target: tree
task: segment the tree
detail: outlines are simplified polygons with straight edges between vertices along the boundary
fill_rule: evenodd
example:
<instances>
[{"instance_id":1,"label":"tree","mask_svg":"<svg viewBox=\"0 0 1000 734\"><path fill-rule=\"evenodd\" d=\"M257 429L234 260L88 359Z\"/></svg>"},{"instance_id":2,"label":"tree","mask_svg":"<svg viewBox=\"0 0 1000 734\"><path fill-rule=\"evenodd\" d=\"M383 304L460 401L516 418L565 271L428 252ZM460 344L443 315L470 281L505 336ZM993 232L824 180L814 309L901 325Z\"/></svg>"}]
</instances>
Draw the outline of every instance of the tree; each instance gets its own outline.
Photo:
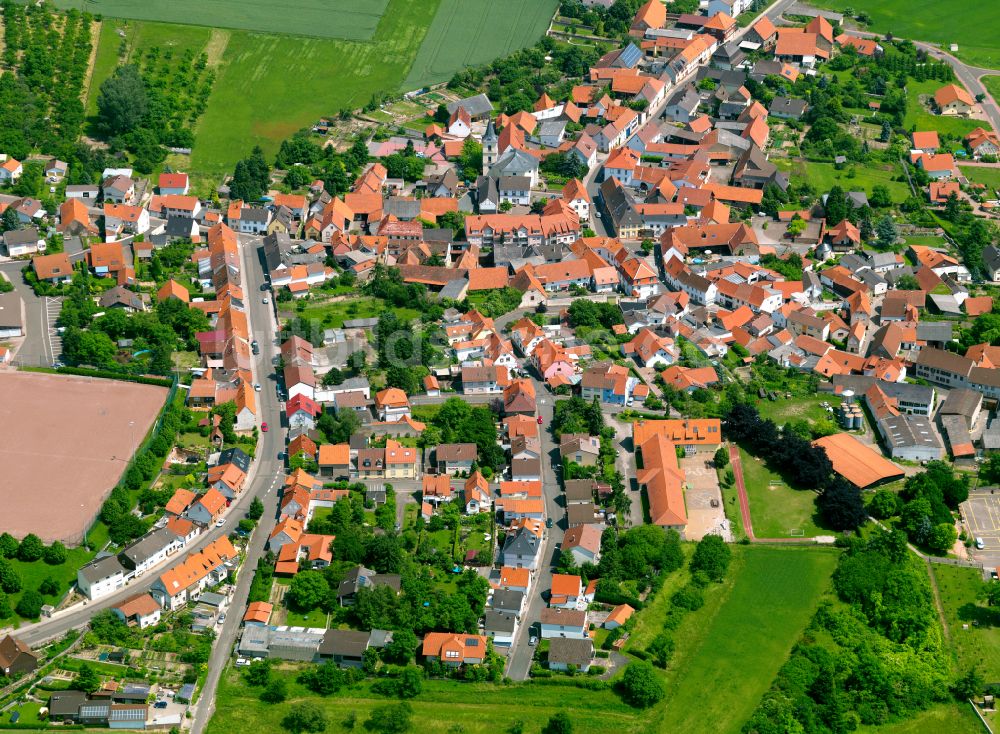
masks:
<instances>
[{"instance_id":1,"label":"tree","mask_svg":"<svg viewBox=\"0 0 1000 734\"><path fill-rule=\"evenodd\" d=\"M9 599L5 593L0 592L0 621L2 621L13 616L14 612L10 604Z\"/></svg>"},{"instance_id":2,"label":"tree","mask_svg":"<svg viewBox=\"0 0 1000 734\"><path fill-rule=\"evenodd\" d=\"M869 201L870 206L874 208L888 208L892 206L892 199L888 187L883 184L877 184L873 186L871 195Z\"/></svg>"},{"instance_id":3,"label":"tree","mask_svg":"<svg viewBox=\"0 0 1000 734\"><path fill-rule=\"evenodd\" d=\"M568 715L564 712L559 712L551 716L543 730L543 734L572 734L573 730L572 722Z\"/></svg>"},{"instance_id":4,"label":"tree","mask_svg":"<svg viewBox=\"0 0 1000 734\"><path fill-rule=\"evenodd\" d=\"M72 687L77 690L80 690L86 693L91 694L98 690L100 686L100 678L94 670L88 663L84 662L80 667L77 675L73 682Z\"/></svg>"},{"instance_id":5,"label":"tree","mask_svg":"<svg viewBox=\"0 0 1000 734\"><path fill-rule=\"evenodd\" d=\"M877 222L876 229L877 241L880 247L890 247L895 243L899 236L897 228L891 216L885 215Z\"/></svg>"},{"instance_id":6,"label":"tree","mask_svg":"<svg viewBox=\"0 0 1000 734\"><path fill-rule=\"evenodd\" d=\"M229 184L231 198L251 202L259 200L268 189L270 177L270 171L260 147L256 145L251 154L248 158L238 161L234 169L233 176Z\"/></svg>"},{"instance_id":7,"label":"tree","mask_svg":"<svg viewBox=\"0 0 1000 734\"><path fill-rule=\"evenodd\" d=\"M294 707L281 721L283 728L295 734L323 732L327 726L327 719L324 711L315 704L309 702L305 702Z\"/></svg>"},{"instance_id":8,"label":"tree","mask_svg":"<svg viewBox=\"0 0 1000 734\"><path fill-rule=\"evenodd\" d=\"M299 610L308 611L317 608L323 601L329 591L329 586L321 572L315 571L303 571L295 575L286 594L289 604Z\"/></svg>"},{"instance_id":9,"label":"tree","mask_svg":"<svg viewBox=\"0 0 1000 734\"><path fill-rule=\"evenodd\" d=\"M148 110L149 102L147 90L137 65L125 65L117 68L112 76L105 80L101 85L97 102L99 118L108 132L114 136L128 133L137 128Z\"/></svg>"},{"instance_id":10,"label":"tree","mask_svg":"<svg viewBox=\"0 0 1000 734\"><path fill-rule=\"evenodd\" d=\"M39 592L34 590L28 590L23 593L15 608L19 616L28 619L36 619L40 616L41 608L45 603L43 598Z\"/></svg>"},{"instance_id":11,"label":"tree","mask_svg":"<svg viewBox=\"0 0 1000 734\"><path fill-rule=\"evenodd\" d=\"M373 709L368 719L365 723L365 729L382 734L401 734L410 730L411 726L412 709L408 703L402 702L397 704L383 706Z\"/></svg>"},{"instance_id":12,"label":"tree","mask_svg":"<svg viewBox=\"0 0 1000 734\"><path fill-rule=\"evenodd\" d=\"M277 677L270 680L260 695L260 700L266 703L275 704L283 702L287 696L287 686L284 678Z\"/></svg>"},{"instance_id":13,"label":"tree","mask_svg":"<svg viewBox=\"0 0 1000 734\"><path fill-rule=\"evenodd\" d=\"M25 536L20 543L18 550L18 559L25 562L33 562L42 558L45 550L44 544L37 535L32 533Z\"/></svg>"},{"instance_id":14,"label":"tree","mask_svg":"<svg viewBox=\"0 0 1000 734\"><path fill-rule=\"evenodd\" d=\"M19 542L9 533L5 532L0 537L0 557L9 559L16 557L19 546Z\"/></svg>"},{"instance_id":15,"label":"tree","mask_svg":"<svg viewBox=\"0 0 1000 734\"><path fill-rule=\"evenodd\" d=\"M951 689L956 698L963 701L973 699L982 693L985 687L985 680L977 666L973 666L955 681Z\"/></svg>"},{"instance_id":16,"label":"tree","mask_svg":"<svg viewBox=\"0 0 1000 734\"><path fill-rule=\"evenodd\" d=\"M21 225L17 211L15 207L8 207L0 218L0 227L5 232L16 230L20 229Z\"/></svg>"},{"instance_id":17,"label":"tree","mask_svg":"<svg viewBox=\"0 0 1000 734\"><path fill-rule=\"evenodd\" d=\"M0 591L10 594L18 593L21 589L21 579L15 567L7 559L0 559Z\"/></svg>"},{"instance_id":18,"label":"tree","mask_svg":"<svg viewBox=\"0 0 1000 734\"><path fill-rule=\"evenodd\" d=\"M413 666L407 666L401 673L397 682L397 695L401 698L410 699L420 694L422 690L423 672L420 668Z\"/></svg>"},{"instance_id":19,"label":"tree","mask_svg":"<svg viewBox=\"0 0 1000 734\"><path fill-rule=\"evenodd\" d=\"M731 559L731 550L719 535L706 535L698 544L691 559L690 566L692 572L702 571L709 579L721 582L724 578Z\"/></svg>"},{"instance_id":20,"label":"tree","mask_svg":"<svg viewBox=\"0 0 1000 734\"><path fill-rule=\"evenodd\" d=\"M385 661L399 665L406 665L412 661L414 657L415 651L419 643L418 639L412 630L405 629L394 631L392 642L386 646L383 653L383 657Z\"/></svg>"},{"instance_id":21,"label":"tree","mask_svg":"<svg viewBox=\"0 0 1000 734\"><path fill-rule=\"evenodd\" d=\"M728 448L724 446L720 446L720 448L715 452L713 461L715 468L723 468L727 466L730 460Z\"/></svg>"},{"instance_id":22,"label":"tree","mask_svg":"<svg viewBox=\"0 0 1000 734\"><path fill-rule=\"evenodd\" d=\"M827 196L824 206L825 215L827 220L831 225L839 223L848 217L848 206L846 196L843 190L840 186L833 186Z\"/></svg>"},{"instance_id":23,"label":"tree","mask_svg":"<svg viewBox=\"0 0 1000 734\"><path fill-rule=\"evenodd\" d=\"M655 704L662 699L665 694L665 690L652 665L642 661L634 661L626 668L620 685L623 697L628 704L638 708L647 708Z\"/></svg>"},{"instance_id":24,"label":"tree","mask_svg":"<svg viewBox=\"0 0 1000 734\"><path fill-rule=\"evenodd\" d=\"M867 514L860 490L852 484L840 478L831 481L817 500L817 504L826 523L832 528L839 531L857 529L867 520Z\"/></svg>"},{"instance_id":25,"label":"tree","mask_svg":"<svg viewBox=\"0 0 1000 734\"><path fill-rule=\"evenodd\" d=\"M48 577L39 585L39 592L45 596L55 596L59 594L59 583L52 577Z\"/></svg>"},{"instance_id":26,"label":"tree","mask_svg":"<svg viewBox=\"0 0 1000 734\"><path fill-rule=\"evenodd\" d=\"M247 517L252 520L258 520L263 516L264 510L264 506L259 497L254 497L247 512Z\"/></svg>"},{"instance_id":27,"label":"tree","mask_svg":"<svg viewBox=\"0 0 1000 734\"><path fill-rule=\"evenodd\" d=\"M268 659L259 659L253 661L245 671L244 676L248 685L260 687L264 687L270 682L271 670L271 661Z\"/></svg>"},{"instance_id":28,"label":"tree","mask_svg":"<svg viewBox=\"0 0 1000 734\"><path fill-rule=\"evenodd\" d=\"M896 494L890 490L883 488L878 490L870 501L868 509L870 514L877 519L887 519L898 513L899 509L899 503Z\"/></svg>"},{"instance_id":29,"label":"tree","mask_svg":"<svg viewBox=\"0 0 1000 734\"><path fill-rule=\"evenodd\" d=\"M915 276L907 273L899 278L896 283L896 289L901 290L912 291L921 290L921 285Z\"/></svg>"},{"instance_id":30,"label":"tree","mask_svg":"<svg viewBox=\"0 0 1000 734\"><path fill-rule=\"evenodd\" d=\"M67 558L67 551L65 547L60 541L56 540L49 546L45 548L43 556L46 563L50 565L60 565L66 562Z\"/></svg>"}]
</instances>

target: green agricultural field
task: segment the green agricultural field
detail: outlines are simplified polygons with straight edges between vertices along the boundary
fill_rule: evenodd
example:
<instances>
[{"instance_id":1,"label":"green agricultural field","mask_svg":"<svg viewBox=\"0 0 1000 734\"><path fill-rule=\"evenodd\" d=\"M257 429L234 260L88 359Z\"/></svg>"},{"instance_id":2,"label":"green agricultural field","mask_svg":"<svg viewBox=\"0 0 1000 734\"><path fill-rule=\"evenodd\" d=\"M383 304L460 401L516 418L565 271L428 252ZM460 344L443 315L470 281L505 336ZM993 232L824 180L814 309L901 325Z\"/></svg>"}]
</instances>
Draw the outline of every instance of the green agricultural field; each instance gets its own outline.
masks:
<instances>
[{"instance_id":1,"label":"green agricultural field","mask_svg":"<svg viewBox=\"0 0 1000 734\"><path fill-rule=\"evenodd\" d=\"M989 188L992 193L1000 189L1000 167L995 168L980 166L959 166L961 172L971 181L983 184Z\"/></svg>"},{"instance_id":2,"label":"green agricultural field","mask_svg":"<svg viewBox=\"0 0 1000 734\"><path fill-rule=\"evenodd\" d=\"M778 158L775 162L782 170L790 171L793 176L809 181L817 191L826 192L836 185L845 190L863 190L870 195L873 185L880 184L887 186L894 202L901 203L911 194L906 181L894 181L893 178L903 173L897 164L878 167L874 164L868 165L859 164L849 165L839 171L834 164L799 160L790 163Z\"/></svg>"},{"instance_id":3,"label":"green agricultural field","mask_svg":"<svg viewBox=\"0 0 1000 734\"><path fill-rule=\"evenodd\" d=\"M517 721L524 721L524 732L539 732L554 712L567 711L577 732L615 731L619 734L637 734L648 731L647 722L649 715L626 706L613 691L590 691L575 687L528 684L499 685L467 683L447 680L424 680L421 694L408 702L412 708L412 731L422 734L442 734L459 731L469 734L495 734L506 731ZM274 732L283 731L280 721L291 709L307 700L323 709L329 720L328 731L347 731L340 725L353 714L357 717L354 731L365 731L364 723L373 709L393 703L392 699L372 693L368 682L362 683L331 697L323 698L312 694L295 681L297 666L283 665L280 673L288 682L288 698L283 704L271 705L259 701L259 690L247 687L233 667L227 668L220 681L216 709L207 729L208 734L222 734L250 730Z\"/></svg>"},{"instance_id":4,"label":"green agricultural field","mask_svg":"<svg viewBox=\"0 0 1000 734\"><path fill-rule=\"evenodd\" d=\"M194 0L79 0L53 0L56 6L62 8L83 8L96 15L113 18L122 18L254 31L334 38L364 40L372 37L389 0L366 0L360 3L349 0L285 0L277 6L261 2L244 2L240 0L214 0L210 3Z\"/></svg>"},{"instance_id":5,"label":"green agricultural field","mask_svg":"<svg viewBox=\"0 0 1000 734\"><path fill-rule=\"evenodd\" d=\"M376 91L392 92L398 89L437 10L439 0L391 0L373 37L369 42L338 41L236 32L230 37L206 111L197 128L192 164L195 170L218 175L230 170L235 161L247 155L254 145L260 145L268 156L275 154L281 140L325 115L332 115L344 109L354 109L365 105Z\"/></svg>"},{"instance_id":6,"label":"green agricultural field","mask_svg":"<svg viewBox=\"0 0 1000 734\"><path fill-rule=\"evenodd\" d=\"M865 12L872 18L870 29L875 32L892 33L898 37L940 44L946 47L951 43L959 43L958 57L972 64L987 68L1000 68L1000 38L996 31L1000 24L1000 3L986 3L976 6L975 22L970 22L967 7L961 0L845 0L809 0L810 4L839 12L851 7L856 12Z\"/></svg>"},{"instance_id":7,"label":"green agricultural field","mask_svg":"<svg viewBox=\"0 0 1000 734\"><path fill-rule=\"evenodd\" d=\"M1000 680L1000 612L994 608L988 607L978 595L982 585L982 576L977 569L931 564L936 579L959 670L978 665L982 674L989 681Z\"/></svg>"},{"instance_id":8,"label":"green agricultural field","mask_svg":"<svg viewBox=\"0 0 1000 734\"><path fill-rule=\"evenodd\" d=\"M1000 98L1000 76L983 76L981 81L987 90L994 99Z\"/></svg>"},{"instance_id":9,"label":"green agricultural field","mask_svg":"<svg viewBox=\"0 0 1000 734\"><path fill-rule=\"evenodd\" d=\"M504 2L489 0L441 0L440 8L426 35L403 86L406 91L445 81L464 67L486 63L522 47L532 45L543 35L558 4L557 0L508 0Z\"/></svg>"},{"instance_id":10,"label":"green agricultural field","mask_svg":"<svg viewBox=\"0 0 1000 734\"><path fill-rule=\"evenodd\" d=\"M749 502L754 534L761 538L790 538L792 529L806 537L832 534L816 525L816 494L806 489L794 489L785 484L779 475L773 472L763 463L741 449L742 466Z\"/></svg>"},{"instance_id":11,"label":"green agricultural field","mask_svg":"<svg viewBox=\"0 0 1000 734\"><path fill-rule=\"evenodd\" d=\"M937 115L931 112L927 102L943 84L935 80L930 80L919 82L911 79L907 84L907 111L904 121L904 127L908 130L912 128L919 131L935 130L944 135L962 137L972 130L985 124L984 121L958 117Z\"/></svg>"},{"instance_id":12,"label":"green agricultural field","mask_svg":"<svg viewBox=\"0 0 1000 734\"><path fill-rule=\"evenodd\" d=\"M773 421L780 426L789 421L806 420L812 422L823 420L830 420L830 414L820 405L825 402L835 406L839 401L831 394L820 394L789 399L780 398L776 401L760 400L756 406L761 417Z\"/></svg>"},{"instance_id":13,"label":"green agricultural field","mask_svg":"<svg viewBox=\"0 0 1000 734\"><path fill-rule=\"evenodd\" d=\"M826 590L838 557L837 551L814 548L780 548L765 546L734 546L733 585L726 599L711 617L699 619L700 644L686 657L677 661L676 674L668 684L666 709L655 717L657 731L724 734L739 732L772 681L814 613L819 598Z\"/></svg>"}]
</instances>

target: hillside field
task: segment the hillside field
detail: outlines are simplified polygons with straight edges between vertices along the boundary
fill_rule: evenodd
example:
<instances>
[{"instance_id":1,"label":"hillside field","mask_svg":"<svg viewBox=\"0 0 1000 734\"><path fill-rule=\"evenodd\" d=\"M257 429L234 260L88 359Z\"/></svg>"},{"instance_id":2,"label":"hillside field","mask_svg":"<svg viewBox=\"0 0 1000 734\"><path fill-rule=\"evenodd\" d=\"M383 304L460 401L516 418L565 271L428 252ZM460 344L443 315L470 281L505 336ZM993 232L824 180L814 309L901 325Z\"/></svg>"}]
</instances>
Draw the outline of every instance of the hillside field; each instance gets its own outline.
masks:
<instances>
[{"instance_id":1,"label":"hillside field","mask_svg":"<svg viewBox=\"0 0 1000 734\"><path fill-rule=\"evenodd\" d=\"M689 656L676 661L676 673L668 684L666 710L657 710L656 731L725 734L739 732L768 688L815 611L819 599L827 590L839 553L830 548L758 546L735 546L732 573L736 577L727 598L709 619L700 619L696 634L702 639Z\"/></svg>"},{"instance_id":2,"label":"hillside field","mask_svg":"<svg viewBox=\"0 0 1000 734\"><path fill-rule=\"evenodd\" d=\"M558 4L557 0L511 0L501 3L490 0L441 0L440 8L423 41L403 86L403 91L408 91L428 85L447 81L456 72L467 66L479 65L509 54L519 48L532 45L543 35Z\"/></svg>"},{"instance_id":3,"label":"hillside field","mask_svg":"<svg viewBox=\"0 0 1000 734\"><path fill-rule=\"evenodd\" d=\"M63 9L82 8L94 14L110 18L120 18L192 25L332 38L363 40L372 37L389 0L365 0L359 3L352 0L284 0L278 5L260 0L214 0L207 2L195 0L87 0L53 0L55 6Z\"/></svg>"},{"instance_id":4,"label":"hillside field","mask_svg":"<svg viewBox=\"0 0 1000 734\"><path fill-rule=\"evenodd\" d=\"M1000 3L993 2L976 4L973 23L969 6L961 0L809 0L809 4L838 12L850 8L857 12L866 12L871 18L870 31L893 34L898 37L940 44L946 48L949 43L959 43L959 49L955 55L968 63L986 68L1000 68L1000 35L996 32L1000 24Z\"/></svg>"}]
</instances>

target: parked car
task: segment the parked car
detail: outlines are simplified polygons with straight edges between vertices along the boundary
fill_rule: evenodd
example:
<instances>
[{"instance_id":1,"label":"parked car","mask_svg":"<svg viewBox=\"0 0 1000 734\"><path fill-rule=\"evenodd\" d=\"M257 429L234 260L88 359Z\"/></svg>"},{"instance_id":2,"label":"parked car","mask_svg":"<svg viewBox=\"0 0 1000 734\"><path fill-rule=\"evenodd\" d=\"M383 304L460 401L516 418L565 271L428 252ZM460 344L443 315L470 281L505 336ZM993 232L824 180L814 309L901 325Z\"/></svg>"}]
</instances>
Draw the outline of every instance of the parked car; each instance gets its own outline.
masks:
<instances>
[{"instance_id":1,"label":"parked car","mask_svg":"<svg viewBox=\"0 0 1000 734\"><path fill-rule=\"evenodd\" d=\"M225 519L221 518L216 521L215 525L218 529L219 528L223 527L225 523Z\"/></svg>"},{"instance_id":2,"label":"parked car","mask_svg":"<svg viewBox=\"0 0 1000 734\"><path fill-rule=\"evenodd\" d=\"M261 387L260 383L254 383L254 390L258 392L262 391L261 390Z\"/></svg>"},{"instance_id":3,"label":"parked car","mask_svg":"<svg viewBox=\"0 0 1000 734\"><path fill-rule=\"evenodd\" d=\"M542 425L543 424L543 420L541 416L539 416L538 415L537 420L538 425Z\"/></svg>"},{"instance_id":4,"label":"parked car","mask_svg":"<svg viewBox=\"0 0 1000 734\"><path fill-rule=\"evenodd\" d=\"M537 645L538 641L538 637L534 635L532 635L529 640L529 645L533 646Z\"/></svg>"},{"instance_id":5,"label":"parked car","mask_svg":"<svg viewBox=\"0 0 1000 734\"><path fill-rule=\"evenodd\" d=\"M982 538L976 537L975 542L976 548L980 550L984 549L984 542Z\"/></svg>"},{"instance_id":6,"label":"parked car","mask_svg":"<svg viewBox=\"0 0 1000 734\"><path fill-rule=\"evenodd\" d=\"M168 704L167 700L157 700L154 704L154 709L163 709L167 708Z\"/></svg>"},{"instance_id":7,"label":"parked car","mask_svg":"<svg viewBox=\"0 0 1000 734\"><path fill-rule=\"evenodd\" d=\"M262 432L267 432L268 430L268 425L266 421L261 424L261 428Z\"/></svg>"}]
</instances>

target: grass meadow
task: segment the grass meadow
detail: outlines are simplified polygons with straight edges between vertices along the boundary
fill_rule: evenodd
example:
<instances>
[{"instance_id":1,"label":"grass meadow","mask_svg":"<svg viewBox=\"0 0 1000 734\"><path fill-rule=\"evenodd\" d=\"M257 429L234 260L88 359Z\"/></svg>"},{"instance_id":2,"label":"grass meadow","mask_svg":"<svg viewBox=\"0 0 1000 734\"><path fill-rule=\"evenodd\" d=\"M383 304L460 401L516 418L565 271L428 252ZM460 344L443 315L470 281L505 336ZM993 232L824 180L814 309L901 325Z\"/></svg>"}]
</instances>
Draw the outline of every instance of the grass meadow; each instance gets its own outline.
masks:
<instances>
[{"instance_id":1,"label":"grass meadow","mask_svg":"<svg viewBox=\"0 0 1000 734\"><path fill-rule=\"evenodd\" d=\"M963 670L978 664L981 673L989 681L1000 680L1000 610L989 607L978 595L983 584L981 575L977 569L932 564L931 568L934 574L940 594L946 622L951 636L958 669Z\"/></svg>"},{"instance_id":2,"label":"grass meadow","mask_svg":"<svg viewBox=\"0 0 1000 734\"><path fill-rule=\"evenodd\" d=\"M730 574L733 580L722 602L711 608L710 602L698 616L698 626L690 632L698 641L680 661L669 684L665 710L655 712L655 730L661 732L701 732L717 734L739 732L768 688L813 614L820 596L826 591L839 554L834 550L815 548L781 548L769 546L734 546L734 559ZM678 646L683 638L677 634Z\"/></svg>"},{"instance_id":3,"label":"grass meadow","mask_svg":"<svg viewBox=\"0 0 1000 734\"><path fill-rule=\"evenodd\" d=\"M947 49L948 44L959 43L959 48L955 55L968 63L986 68L1000 68L1000 35L995 31L1000 25L1000 4L994 2L977 4L975 8L974 22L967 5L958 0L810 0L809 4L839 12L851 7L856 12L866 12L871 18L870 30L883 33L892 33L897 37L940 44Z\"/></svg>"},{"instance_id":4,"label":"grass meadow","mask_svg":"<svg viewBox=\"0 0 1000 734\"><path fill-rule=\"evenodd\" d=\"M789 171L795 177L809 181L817 191L828 191L837 184L846 191L855 190L862 190L871 195L873 185L881 184L887 187L894 202L900 203L906 200L910 194L907 183L892 179L902 174L900 167L894 164L876 168L873 164L868 166L859 164L847 166L838 170L834 164L801 160L789 161L776 158L775 163L783 170Z\"/></svg>"},{"instance_id":5,"label":"grass meadow","mask_svg":"<svg viewBox=\"0 0 1000 734\"><path fill-rule=\"evenodd\" d=\"M995 168L980 166L959 166L961 173L971 181L985 185L989 188L991 194L1000 189L1000 167Z\"/></svg>"},{"instance_id":6,"label":"grass meadow","mask_svg":"<svg viewBox=\"0 0 1000 734\"><path fill-rule=\"evenodd\" d=\"M210 2L195 0L79 0L54 0L55 7L85 9L94 14L110 18L118 18L265 32L277 32L298 35L360 40L369 39L373 34L389 0L365 0L361 3L350 0L284 0L278 5L259 1L251 2L244 0L214 0Z\"/></svg>"},{"instance_id":7,"label":"grass meadow","mask_svg":"<svg viewBox=\"0 0 1000 734\"><path fill-rule=\"evenodd\" d=\"M534 43L543 35L558 4L557 0L508 0L502 3L491 0L441 0L440 8L423 41L403 86L404 91L446 81L456 72L467 66L482 64Z\"/></svg>"},{"instance_id":8,"label":"grass meadow","mask_svg":"<svg viewBox=\"0 0 1000 734\"><path fill-rule=\"evenodd\" d=\"M815 522L817 493L804 489L793 489L784 482L779 474L771 471L765 464L741 449L742 468L749 502L752 522L755 535L761 538L789 538L793 529L805 537L814 537L820 535L829 535L830 531L823 530Z\"/></svg>"}]
</instances>

